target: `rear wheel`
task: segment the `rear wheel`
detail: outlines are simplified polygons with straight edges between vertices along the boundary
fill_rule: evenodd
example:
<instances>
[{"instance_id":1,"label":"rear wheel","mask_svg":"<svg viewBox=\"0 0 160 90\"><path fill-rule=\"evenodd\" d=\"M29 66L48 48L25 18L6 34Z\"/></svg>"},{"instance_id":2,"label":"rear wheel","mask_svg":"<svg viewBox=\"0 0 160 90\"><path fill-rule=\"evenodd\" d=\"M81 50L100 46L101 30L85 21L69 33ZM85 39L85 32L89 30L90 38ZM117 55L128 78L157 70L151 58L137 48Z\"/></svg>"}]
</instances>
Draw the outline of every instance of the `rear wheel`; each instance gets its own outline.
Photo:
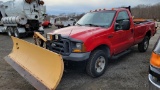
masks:
<instances>
[{"instance_id":1,"label":"rear wheel","mask_svg":"<svg viewBox=\"0 0 160 90\"><path fill-rule=\"evenodd\" d=\"M108 60L106 55L104 51L102 50L96 50L92 52L86 67L86 71L90 76L94 77L98 77L102 75L105 71L108 63Z\"/></svg>"},{"instance_id":2,"label":"rear wheel","mask_svg":"<svg viewBox=\"0 0 160 90\"><path fill-rule=\"evenodd\" d=\"M147 36L146 35L142 42L138 44L138 50L141 52L146 52L148 48L149 44L149 37Z\"/></svg>"}]
</instances>

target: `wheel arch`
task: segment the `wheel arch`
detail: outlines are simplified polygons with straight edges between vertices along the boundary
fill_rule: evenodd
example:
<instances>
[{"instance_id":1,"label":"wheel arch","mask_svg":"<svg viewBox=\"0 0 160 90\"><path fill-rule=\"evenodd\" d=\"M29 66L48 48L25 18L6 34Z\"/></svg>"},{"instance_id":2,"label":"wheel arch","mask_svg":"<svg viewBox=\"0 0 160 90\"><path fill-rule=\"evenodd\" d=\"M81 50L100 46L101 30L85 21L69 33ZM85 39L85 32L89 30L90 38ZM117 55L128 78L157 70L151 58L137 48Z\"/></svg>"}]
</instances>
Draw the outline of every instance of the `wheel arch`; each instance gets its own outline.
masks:
<instances>
[{"instance_id":1,"label":"wheel arch","mask_svg":"<svg viewBox=\"0 0 160 90\"><path fill-rule=\"evenodd\" d=\"M109 59L111 56L110 50L109 46L105 44L102 44L98 46L93 49L92 52L95 50L99 49L104 51Z\"/></svg>"},{"instance_id":2,"label":"wheel arch","mask_svg":"<svg viewBox=\"0 0 160 90\"><path fill-rule=\"evenodd\" d=\"M151 30L149 30L147 31L145 36L148 36L150 40L151 36Z\"/></svg>"}]
</instances>

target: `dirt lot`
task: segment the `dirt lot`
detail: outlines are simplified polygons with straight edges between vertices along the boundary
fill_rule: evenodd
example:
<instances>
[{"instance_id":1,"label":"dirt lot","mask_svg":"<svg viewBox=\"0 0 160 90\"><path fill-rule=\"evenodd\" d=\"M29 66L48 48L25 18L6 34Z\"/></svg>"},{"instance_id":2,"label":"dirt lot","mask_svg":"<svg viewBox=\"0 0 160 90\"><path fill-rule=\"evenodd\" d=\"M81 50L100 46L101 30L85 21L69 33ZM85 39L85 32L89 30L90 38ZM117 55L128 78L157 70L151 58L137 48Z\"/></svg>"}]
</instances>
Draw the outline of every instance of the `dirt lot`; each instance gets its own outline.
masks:
<instances>
[{"instance_id":1,"label":"dirt lot","mask_svg":"<svg viewBox=\"0 0 160 90\"><path fill-rule=\"evenodd\" d=\"M110 63L110 64L107 70L104 75L98 78L92 78L82 71L80 70L73 69L67 70L65 71L62 79L58 87L57 86L57 90L148 90L148 77L147 79L148 73L149 61L152 50L153 47L159 35L160 31L158 31L156 35L150 40L150 45L148 51L145 53L139 53L137 49L137 46L132 47L132 52ZM12 44L12 42L10 38L5 34L0 34L0 90L35 90L33 86L32 86L24 79L9 65L5 62L3 58L11 52ZM33 42L32 37L27 37L29 38L24 39L30 42ZM46 29L45 32L47 32L51 31L51 29Z\"/></svg>"}]
</instances>

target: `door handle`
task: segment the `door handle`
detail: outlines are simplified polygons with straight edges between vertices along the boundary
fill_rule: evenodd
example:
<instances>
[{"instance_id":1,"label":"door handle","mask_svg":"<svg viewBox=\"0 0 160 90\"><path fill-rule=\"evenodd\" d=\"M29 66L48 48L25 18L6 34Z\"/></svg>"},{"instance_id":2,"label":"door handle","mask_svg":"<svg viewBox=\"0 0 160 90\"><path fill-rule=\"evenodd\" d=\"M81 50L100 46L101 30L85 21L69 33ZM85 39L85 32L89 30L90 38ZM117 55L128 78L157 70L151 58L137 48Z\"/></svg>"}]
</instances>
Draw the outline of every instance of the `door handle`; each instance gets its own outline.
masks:
<instances>
[{"instance_id":1,"label":"door handle","mask_svg":"<svg viewBox=\"0 0 160 90\"><path fill-rule=\"evenodd\" d=\"M131 30L132 34L134 31L132 28Z\"/></svg>"}]
</instances>

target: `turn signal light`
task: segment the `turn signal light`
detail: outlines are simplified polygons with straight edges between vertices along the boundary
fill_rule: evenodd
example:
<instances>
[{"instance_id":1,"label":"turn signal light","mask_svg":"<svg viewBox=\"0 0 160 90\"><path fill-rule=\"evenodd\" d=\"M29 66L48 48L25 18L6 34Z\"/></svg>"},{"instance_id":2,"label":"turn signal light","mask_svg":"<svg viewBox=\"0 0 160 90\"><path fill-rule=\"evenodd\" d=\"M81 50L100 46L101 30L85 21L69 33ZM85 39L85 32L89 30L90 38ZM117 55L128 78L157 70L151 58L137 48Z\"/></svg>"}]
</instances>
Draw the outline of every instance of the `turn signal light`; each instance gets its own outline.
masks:
<instances>
[{"instance_id":1,"label":"turn signal light","mask_svg":"<svg viewBox=\"0 0 160 90\"><path fill-rule=\"evenodd\" d=\"M80 49L75 49L72 51L78 53L82 52Z\"/></svg>"},{"instance_id":2,"label":"turn signal light","mask_svg":"<svg viewBox=\"0 0 160 90\"><path fill-rule=\"evenodd\" d=\"M160 55L155 53L156 52L153 52L150 60L150 64L158 68L160 68Z\"/></svg>"}]
</instances>

